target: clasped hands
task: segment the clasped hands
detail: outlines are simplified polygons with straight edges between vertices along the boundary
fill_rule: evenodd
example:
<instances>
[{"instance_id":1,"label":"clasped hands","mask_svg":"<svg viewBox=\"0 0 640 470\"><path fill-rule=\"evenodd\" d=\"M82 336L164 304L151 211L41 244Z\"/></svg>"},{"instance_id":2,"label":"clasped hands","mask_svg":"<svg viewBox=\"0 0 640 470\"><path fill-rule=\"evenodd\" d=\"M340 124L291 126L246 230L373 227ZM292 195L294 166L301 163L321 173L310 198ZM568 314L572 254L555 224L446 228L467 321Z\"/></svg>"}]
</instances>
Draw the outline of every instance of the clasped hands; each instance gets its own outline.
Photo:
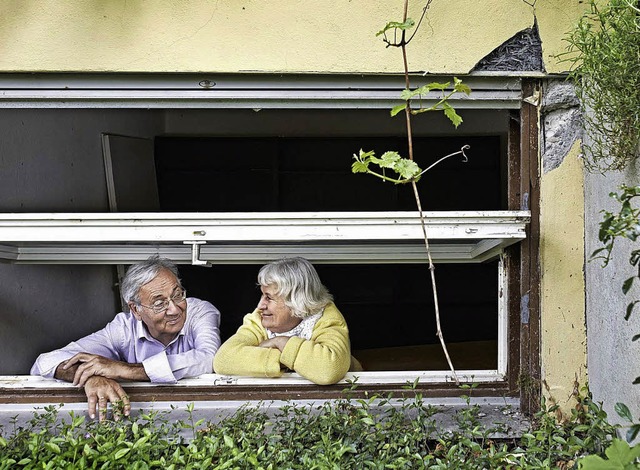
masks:
<instances>
[{"instance_id":1,"label":"clasped hands","mask_svg":"<svg viewBox=\"0 0 640 470\"><path fill-rule=\"evenodd\" d=\"M264 348L270 348L277 349L282 352L290 337L284 336L276 336L276 337L265 340L261 342L258 346Z\"/></svg>"},{"instance_id":2,"label":"clasped hands","mask_svg":"<svg viewBox=\"0 0 640 470\"><path fill-rule=\"evenodd\" d=\"M107 416L107 406L109 402L118 407L123 416L129 416L131 408L128 396L116 379L126 378L128 374L126 370L133 365L109 359L102 356L86 353L79 353L59 365L58 371L62 377L78 386L83 387L88 400L88 413L91 418L95 418L97 408L99 421L104 421ZM118 420L120 416L118 412L114 412L114 419Z\"/></svg>"}]
</instances>

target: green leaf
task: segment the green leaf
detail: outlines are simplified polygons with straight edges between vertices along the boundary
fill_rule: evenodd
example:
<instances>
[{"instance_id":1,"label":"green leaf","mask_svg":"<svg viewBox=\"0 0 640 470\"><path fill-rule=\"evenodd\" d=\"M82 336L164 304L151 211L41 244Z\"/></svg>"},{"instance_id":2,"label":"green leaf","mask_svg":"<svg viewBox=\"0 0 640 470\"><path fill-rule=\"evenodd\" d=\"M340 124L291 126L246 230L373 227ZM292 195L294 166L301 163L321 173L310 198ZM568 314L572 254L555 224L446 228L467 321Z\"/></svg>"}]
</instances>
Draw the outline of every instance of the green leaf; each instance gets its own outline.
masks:
<instances>
[{"instance_id":1,"label":"green leaf","mask_svg":"<svg viewBox=\"0 0 640 470\"><path fill-rule=\"evenodd\" d=\"M444 113L449 119L456 128L463 122L462 118L456 113L455 109L448 104L449 103L444 103L443 106L444 109Z\"/></svg>"},{"instance_id":2,"label":"green leaf","mask_svg":"<svg viewBox=\"0 0 640 470\"><path fill-rule=\"evenodd\" d=\"M434 90L444 91L446 89L450 86L450 82L443 83L433 82L412 90L406 89L401 92L401 99L408 100L419 95L425 95Z\"/></svg>"},{"instance_id":3,"label":"green leaf","mask_svg":"<svg viewBox=\"0 0 640 470\"><path fill-rule=\"evenodd\" d=\"M397 22L393 21L386 24L383 29L376 33L376 36L379 36L383 34L387 31L391 29L407 30L411 28L415 25L415 21L411 18L407 18L405 22Z\"/></svg>"},{"instance_id":4,"label":"green leaf","mask_svg":"<svg viewBox=\"0 0 640 470\"><path fill-rule=\"evenodd\" d=\"M432 82L428 84L418 88L417 90L422 94L426 93L423 90L431 91L434 90L444 91L450 86L450 82Z\"/></svg>"},{"instance_id":5,"label":"green leaf","mask_svg":"<svg viewBox=\"0 0 640 470\"><path fill-rule=\"evenodd\" d=\"M625 280L622 287L622 290L624 294L627 294L631 287L635 278L635 276L633 277L631 277Z\"/></svg>"},{"instance_id":6,"label":"green leaf","mask_svg":"<svg viewBox=\"0 0 640 470\"><path fill-rule=\"evenodd\" d=\"M133 448L135 449L146 443L149 440L150 436L144 436L139 439L134 443Z\"/></svg>"},{"instance_id":7,"label":"green leaf","mask_svg":"<svg viewBox=\"0 0 640 470\"><path fill-rule=\"evenodd\" d=\"M368 169L368 165L362 162L358 161L357 161L353 163L351 167L352 173L366 173Z\"/></svg>"},{"instance_id":8,"label":"green leaf","mask_svg":"<svg viewBox=\"0 0 640 470\"><path fill-rule=\"evenodd\" d=\"M462 80L458 79L459 78L454 77L454 90L457 92L461 92L466 94L467 95L468 95L472 92L471 91L470 87L463 83Z\"/></svg>"},{"instance_id":9,"label":"green leaf","mask_svg":"<svg viewBox=\"0 0 640 470\"><path fill-rule=\"evenodd\" d=\"M626 434L626 438L627 442L630 442L634 440L637 436L640 431L640 424L634 424L634 425L630 427Z\"/></svg>"},{"instance_id":10,"label":"green leaf","mask_svg":"<svg viewBox=\"0 0 640 470\"><path fill-rule=\"evenodd\" d=\"M623 403L619 402L615 404L614 409L619 416L625 419L630 422L634 422L630 411L628 407Z\"/></svg>"},{"instance_id":11,"label":"green leaf","mask_svg":"<svg viewBox=\"0 0 640 470\"><path fill-rule=\"evenodd\" d=\"M83 454L87 456L98 454L98 451L97 451L93 449L87 444L85 444L83 448Z\"/></svg>"},{"instance_id":12,"label":"green leaf","mask_svg":"<svg viewBox=\"0 0 640 470\"><path fill-rule=\"evenodd\" d=\"M60 454L60 447L56 444L51 442L47 442L46 444L45 442L45 447L52 452L56 454Z\"/></svg>"},{"instance_id":13,"label":"green leaf","mask_svg":"<svg viewBox=\"0 0 640 470\"><path fill-rule=\"evenodd\" d=\"M226 434L223 435L225 445L230 448L234 448L235 446L235 444L232 438Z\"/></svg>"},{"instance_id":14,"label":"green leaf","mask_svg":"<svg viewBox=\"0 0 640 470\"><path fill-rule=\"evenodd\" d=\"M609 446L605 451L608 461L596 455L590 455L580 460L578 468L592 470L611 470L618 469L623 470L627 468L635 468L634 463L635 459L640 455L640 444L631 448L628 443L618 438L614 438Z\"/></svg>"},{"instance_id":15,"label":"green leaf","mask_svg":"<svg viewBox=\"0 0 640 470\"><path fill-rule=\"evenodd\" d=\"M395 164L394 170L404 179L410 179L415 177L419 175L421 171L420 167L413 161L408 159L402 159Z\"/></svg>"},{"instance_id":16,"label":"green leaf","mask_svg":"<svg viewBox=\"0 0 640 470\"><path fill-rule=\"evenodd\" d=\"M597 255L603 251L607 250L606 249L605 247L601 248L600 248L592 252L591 257L593 258Z\"/></svg>"},{"instance_id":17,"label":"green leaf","mask_svg":"<svg viewBox=\"0 0 640 470\"><path fill-rule=\"evenodd\" d=\"M115 452L114 457L115 460L118 460L124 457L130 450L130 448L124 448Z\"/></svg>"},{"instance_id":18,"label":"green leaf","mask_svg":"<svg viewBox=\"0 0 640 470\"><path fill-rule=\"evenodd\" d=\"M392 151L387 151L379 158L372 157L371 161L383 168L394 168L401 158L398 152Z\"/></svg>"},{"instance_id":19,"label":"green leaf","mask_svg":"<svg viewBox=\"0 0 640 470\"><path fill-rule=\"evenodd\" d=\"M627 305L625 316L625 320L628 320L630 317L636 304L640 302L640 300L636 300ZM637 339L634 337L633 341L635 341Z\"/></svg>"},{"instance_id":20,"label":"green leaf","mask_svg":"<svg viewBox=\"0 0 640 470\"><path fill-rule=\"evenodd\" d=\"M636 458L640 456L640 445L637 445L631 448L628 443L615 437L612 441L610 446L605 451L605 453L611 462L616 462L624 466L629 463L633 463Z\"/></svg>"},{"instance_id":21,"label":"green leaf","mask_svg":"<svg viewBox=\"0 0 640 470\"><path fill-rule=\"evenodd\" d=\"M391 117L395 116L396 115L400 112L406 109L407 105L408 104L404 103L403 104L395 106L391 109L390 113Z\"/></svg>"},{"instance_id":22,"label":"green leaf","mask_svg":"<svg viewBox=\"0 0 640 470\"><path fill-rule=\"evenodd\" d=\"M567 443L566 439L565 439L560 436L553 436L552 439L557 442L564 445L565 444Z\"/></svg>"}]
</instances>

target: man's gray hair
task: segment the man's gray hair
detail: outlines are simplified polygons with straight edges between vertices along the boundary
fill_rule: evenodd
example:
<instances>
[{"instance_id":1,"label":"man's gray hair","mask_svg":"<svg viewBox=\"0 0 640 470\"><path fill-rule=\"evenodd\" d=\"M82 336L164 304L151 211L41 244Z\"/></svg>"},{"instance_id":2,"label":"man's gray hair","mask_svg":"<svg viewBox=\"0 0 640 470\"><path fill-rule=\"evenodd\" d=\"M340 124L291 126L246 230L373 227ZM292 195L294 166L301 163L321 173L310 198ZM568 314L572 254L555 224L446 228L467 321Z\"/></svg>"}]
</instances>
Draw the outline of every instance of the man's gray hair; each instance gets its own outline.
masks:
<instances>
[{"instance_id":1,"label":"man's gray hair","mask_svg":"<svg viewBox=\"0 0 640 470\"><path fill-rule=\"evenodd\" d=\"M139 304L140 302L139 292L142 286L153 280L161 270L165 269L170 271L180 282L177 265L167 258L162 258L157 255L153 255L144 261L130 266L125 275L121 285L121 293L123 298L127 303L131 302Z\"/></svg>"},{"instance_id":2,"label":"man's gray hair","mask_svg":"<svg viewBox=\"0 0 640 470\"><path fill-rule=\"evenodd\" d=\"M293 315L300 318L305 318L321 311L333 298L326 288L321 282L316 270L309 261L301 257L292 257L274 261L262 267L258 274L258 284L265 287L273 285L276 289L276 294L282 296L285 305L291 309Z\"/></svg>"}]
</instances>

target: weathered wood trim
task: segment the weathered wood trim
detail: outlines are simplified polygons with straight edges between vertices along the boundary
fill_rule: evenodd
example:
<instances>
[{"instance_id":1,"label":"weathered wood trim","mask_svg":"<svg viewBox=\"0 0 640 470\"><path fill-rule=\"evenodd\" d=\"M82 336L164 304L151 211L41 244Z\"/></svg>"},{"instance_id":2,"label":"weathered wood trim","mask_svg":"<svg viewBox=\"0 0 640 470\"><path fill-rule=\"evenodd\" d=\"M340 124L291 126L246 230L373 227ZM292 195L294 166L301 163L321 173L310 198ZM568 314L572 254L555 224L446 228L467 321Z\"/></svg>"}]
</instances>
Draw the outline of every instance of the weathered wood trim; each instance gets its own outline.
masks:
<instances>
[{"instance_id":1,"label":"weathered wood trim","mask_svg":"<svg viewBox=\"0 0 640 470\"><path fill-rule=\"evenodd\" d=\"M520 355L521 351L520 344L520 297L521 271L520 267L521 259L520 246L515 246L507 249L505 253L505 267L507 278L508 300L508 367L507 372L508 388L511 393L518 393L518 378L520 374ZM509 120L509 130L507 148L507 177L508 209L520 208L521 202L521 129L520 112L511 112Z\"/></svg>"},{"instance_id":2,"label":"weathered wood trim","mask_svg":"<svg viewBox=\"0 0 640 470\"><path fill-rule=\"evenodd\" d=\"M464 393L469 394L453 384L436 384L408 389L398 386L360 385L354 390L348 392L344 385L324 386L283 386L275 384L271 386L248 386L230 385L181 387L177 386L128 387L122 384L132 402L231 401L240 401L255 400L259 401L313 399L335 399L348 397L359 398L370 398L376 394L382 396L392 394L395 398L412 397L419 393L425 397L458 397ZM82 390L69 387L60 389L0 389L0 403L79 403L86 402L86 396ZM507 384L479 384L472 392L473 397L511 396Z\"/></svg>"},{"instance_id":3,"label":"weathered wood trim","mask_svg":"<svg viewBox=\"0 0 640 470\"><path fill-rule=\"evenodd\" d=\"M539 409L541 392L540 385L541 372L540 355L540 292L539 245L540 231L539 220L540 208L539 161L539 137L538 108L535 104L540 98L540 83L536 80L524 80L523 85L523 98L521 113L521 152L522 156L521 173L521 209L531 210L531 221L527 228L527 238L520 244L521 262L520 310L521 318L521 350L519 382L521 393L521 409L527 413L532 413ZM532 98L531 102L525 101L528 96Z\"/></svg>"}]
</instances>

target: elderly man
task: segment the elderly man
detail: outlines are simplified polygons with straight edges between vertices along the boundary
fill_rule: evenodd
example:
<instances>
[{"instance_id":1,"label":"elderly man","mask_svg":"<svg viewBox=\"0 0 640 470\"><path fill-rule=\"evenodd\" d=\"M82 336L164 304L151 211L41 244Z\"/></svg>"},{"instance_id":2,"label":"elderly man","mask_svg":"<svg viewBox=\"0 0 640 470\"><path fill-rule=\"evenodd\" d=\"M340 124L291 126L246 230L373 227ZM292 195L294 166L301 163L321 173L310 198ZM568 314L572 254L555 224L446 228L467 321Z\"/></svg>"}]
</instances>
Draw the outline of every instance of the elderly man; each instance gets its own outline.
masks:
<instances>
[{"instance_id":1,"label":"elderly man","mask_svg":"<svg viewBox=\"0 0 640 470\"><path fill-rule=\"evenodd\" d=\"M60 349L39 355L31 370L31 374L64 380L84 388L88 401L89 416L94 419L97 403L100 421L106 417L107 403L121 403L126 416L130 411L130 401L118 381L148 381L160 383L173 383L182 378L212 372L213 358L221 343L219 329L220 313L211 303L194 298L187 298L185 289L181 285L176 265L170 260L153 256L145 261L131 266L125 276L121 286L122 296L129 306L130 312L120 313L101 330L71 343Z\"/></svg>"}]
</instances>

